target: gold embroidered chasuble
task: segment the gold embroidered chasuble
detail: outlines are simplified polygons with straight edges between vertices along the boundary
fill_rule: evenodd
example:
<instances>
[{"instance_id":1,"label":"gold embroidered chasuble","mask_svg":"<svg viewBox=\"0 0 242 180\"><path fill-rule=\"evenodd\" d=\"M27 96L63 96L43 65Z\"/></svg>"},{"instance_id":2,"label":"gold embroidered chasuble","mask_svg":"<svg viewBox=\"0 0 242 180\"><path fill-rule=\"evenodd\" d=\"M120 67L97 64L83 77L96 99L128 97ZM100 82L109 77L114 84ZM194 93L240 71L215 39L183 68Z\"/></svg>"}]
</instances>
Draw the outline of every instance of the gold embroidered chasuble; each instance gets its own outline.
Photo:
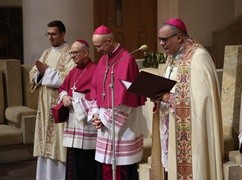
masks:
<instances>
[{"instance_id":1,"label":"gold embroidered chasuble","mask_svg":"<svg viewBox=\"0 0 242 180\"><path fill-rule=\"evenodd\" d=\"M47 71L43 78L49 79L49 85L47 86L35 83L34 79L35 75L36 77L37 69L35 65L30 72L30 77L31 91L39 90L39 96L37 114L35 130L34 147L34 156L42 156L48 158L65 162L66 160L66 149L62 146L63 128L64 128L63 123L55 124L52 114L51 109L57 102L58 94L57 87L51 85L52 82L56 82L56 78L61 80L62 83L64 79L68 73L75 65L73 61L68 54L70 47L67 43L62 46L57 48L52 48L45 50L43 54L39 60L47 64L52 71L57 73L52 77Z\"/></svg>"},{"instance_id":2,"label":"gold embroidered chasuble","mask_svg":"<svg viewBox=\"0 0 242 180\"><path fill-rule=\"evenodd\" d=\"M209 53L202 47L198 44L194 43L191 49L186 49L181 58L177 60L167 59L167 68L165 76L177 81L176 85L173 89L174 96L171 100L172 105L169 109L161 111L161 130L165 125L165 117L168 118L168 131L167 148L168 158L163 161L167 161L168 177L169 180L182 179L205 180L218 179L222 179L222 159L223 155L222 128L222 123L220 101L219 91L216 70L212 59ZM164 144L161 148L161 153L164 148ZM162 143L162 136L161 138L161 145ZM166 113L169 112L167 117ZM167 156L162 156L162 158Z\"/></svg>"}]
</instances>

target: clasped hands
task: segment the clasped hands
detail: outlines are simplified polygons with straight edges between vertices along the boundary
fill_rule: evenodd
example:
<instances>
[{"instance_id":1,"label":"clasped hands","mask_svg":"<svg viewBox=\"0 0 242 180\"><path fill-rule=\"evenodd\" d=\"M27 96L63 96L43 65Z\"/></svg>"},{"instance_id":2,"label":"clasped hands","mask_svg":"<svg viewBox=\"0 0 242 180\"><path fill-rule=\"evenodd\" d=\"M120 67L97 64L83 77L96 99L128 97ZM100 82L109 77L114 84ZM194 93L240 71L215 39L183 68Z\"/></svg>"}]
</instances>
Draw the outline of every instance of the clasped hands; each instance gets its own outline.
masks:
<instances>
[{"instance_id":1,"label":"clasped hands","mask_svg":"<svg viewBox=\"0 0 242 180\"><path fill-rule=\"evenodd\" d=\"M96 129L100 129L103 125L99 117L99 114L95 113L94 114L92 118L92 123L95 127Z\"/></svg>"},{"instance_id":2,"label":"clasped hands","mask_svg":"<svg viewBox=\"0 0 242 180\"><path fill-rule=\"evenodd\" d=\"M36 67L41 75L44 75L45 71L49 66L46 64L38 60L36 60L35 63Z\"/></svg>"}]
</instances>

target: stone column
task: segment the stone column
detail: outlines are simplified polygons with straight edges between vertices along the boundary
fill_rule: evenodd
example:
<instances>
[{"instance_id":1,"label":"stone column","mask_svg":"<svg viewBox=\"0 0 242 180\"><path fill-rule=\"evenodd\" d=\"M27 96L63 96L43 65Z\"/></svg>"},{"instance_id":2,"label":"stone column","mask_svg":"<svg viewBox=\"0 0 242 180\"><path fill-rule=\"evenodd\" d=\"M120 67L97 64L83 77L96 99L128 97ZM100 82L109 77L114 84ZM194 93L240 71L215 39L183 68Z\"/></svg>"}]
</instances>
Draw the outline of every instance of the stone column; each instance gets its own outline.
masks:
<instances>
[{"instance_id":1,"label":"stone column","mask_svg":"<svg viewBox=\"0 0 242 180\"><path fill-rule=\"evenodd\" d=\"M225 160L230 162L223 163L224 180L242 180L241 156L238 150L239 145L238 140L238 135L241 127L240 126L241 123L240 120L241 101L242 79L242 46L235 45L231 46L226 46L225 49L224 61L223 74L222 86L221 99L222 108L223 128L224 140Z\"/></svg>"},{"instance_id":2,"label":"stone column","mask_svg":"<svg viewBox=\"0 0 242 180\"><path fill-rule=\"evenodd\" d=\"M240 119L240 108L241 100L242 78L242 46L236 46L225 46L224 66L223 70L222 93L221 98L222 108L223 126L225 145L225 154L232 150L238 149L238 138Z\"/></svg>"}]
</instances>

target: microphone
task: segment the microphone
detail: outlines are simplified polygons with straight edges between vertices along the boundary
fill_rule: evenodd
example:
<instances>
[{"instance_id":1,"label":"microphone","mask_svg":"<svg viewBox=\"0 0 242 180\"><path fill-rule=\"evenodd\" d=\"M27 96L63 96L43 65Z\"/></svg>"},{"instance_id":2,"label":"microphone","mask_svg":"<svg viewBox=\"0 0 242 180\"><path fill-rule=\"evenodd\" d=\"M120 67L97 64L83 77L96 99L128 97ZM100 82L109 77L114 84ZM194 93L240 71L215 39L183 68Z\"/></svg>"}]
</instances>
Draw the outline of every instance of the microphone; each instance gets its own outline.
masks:
<instances>
[{"instance_id":1,"label":"microphone","mask_svg":"<svg viewBox=\"0 0 242 180\"><path fill-rule=\"evenodd\" d=\"M146 45L141 45L140 48L137 49L131 52L130 54L132 54L138 51L143 51L147 50L148 46Z\"/></svg>"},{"instance_id":2,"label":"microphone","mask_svg":"<svg viewBox=\"0 0 242 180\"><path fill-rule=\"evenodd\" d=\"M147 51L148 46L147 45L144 45L140 46L139 50L145 51L146 49Z\"/></svg>"},{"instance_id":3,"label":"microphone","mask_svg":"<svg viewBox=\"0 0 242 180\"><path fill-rule=\"evenodd\" d=\"M115 118L114 120L115 116L114 112L115 107L114 102L114 65L120 62L121 61L122 61L128 56L136 52L141 50L144 51L148 48L147 45L141 45L143 46L139 46L141 47L135 50L130 53L129 53L122 57L121 58L120 60L112 64L111 69L111 82L109 86L110 86L112 94L111 98L112 100L112 130L113 130L112 137L113 138L112 143L113 147L112 152L113 153L112 158L112 163L113 179L117 180L116 179L116 160L115 143Z\"/></svg>"}]
</instances>

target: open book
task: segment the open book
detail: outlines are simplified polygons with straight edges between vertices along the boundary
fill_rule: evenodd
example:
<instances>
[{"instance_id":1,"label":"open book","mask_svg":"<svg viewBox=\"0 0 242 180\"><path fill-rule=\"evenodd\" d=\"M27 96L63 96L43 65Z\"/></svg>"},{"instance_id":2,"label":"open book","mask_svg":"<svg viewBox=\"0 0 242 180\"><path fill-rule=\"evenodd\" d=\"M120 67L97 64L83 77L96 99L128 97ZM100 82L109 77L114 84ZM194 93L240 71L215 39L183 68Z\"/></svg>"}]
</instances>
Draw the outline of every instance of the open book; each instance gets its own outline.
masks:
<instances>
[{"instance_id":1,"label":"open book","mask_svg":"<svg viewBox=\"0 0 242 180\"><path fill-rule=\"evenodd\" d=\"M129 92L134 93L148 97L152 99L158 94L168 92L170 92L173 87L176 83L177 82L160 76L159 76L143 71L141 71L138 75L134 82L130 82L122 80L121 81L123 85L127 90Z\"/></svg>"}]
</instances>

